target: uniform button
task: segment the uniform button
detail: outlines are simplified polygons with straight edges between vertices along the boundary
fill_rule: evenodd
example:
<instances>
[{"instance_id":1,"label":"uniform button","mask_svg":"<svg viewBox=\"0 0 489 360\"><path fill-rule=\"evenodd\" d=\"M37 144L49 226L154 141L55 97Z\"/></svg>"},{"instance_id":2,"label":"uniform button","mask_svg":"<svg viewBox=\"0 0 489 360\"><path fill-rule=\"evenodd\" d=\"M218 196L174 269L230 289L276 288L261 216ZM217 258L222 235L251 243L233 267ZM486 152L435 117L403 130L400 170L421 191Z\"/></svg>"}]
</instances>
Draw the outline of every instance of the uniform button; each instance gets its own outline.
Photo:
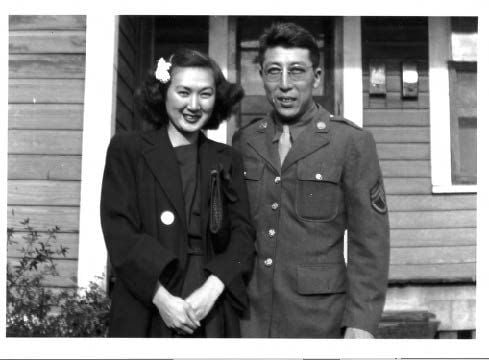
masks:
<instances>
[{"instance_id":1,"label":"uniform button","mask_svg":"<svg viewBox=\"0 0 489 360\"><path fill-rule=\"evenodd\" d=\"M279 204L275 202L275 204L274 202L271 206L272 210L277 210L279 208Z\"/></svg>"},{"instance_id":2,"label":"uniform button","mask_svg":"<svg viewBox=\"0 0 489 360\"><path fill-rule=\"evenodd\" d=\"M322 180L323 178L323 176L319 173L318 172L315 176L316 180Z\"/></svg>"},{"instance_id":3,"label":"uniform button","mask_svg":"<svg viewBox=\"0 0 489 360\"><path fill-rule=\"evenodd\" d=\"M271 237L275 236L276 232L275 229L271 228L273 229L269 229L268 232L269 237Z\"/></svg>"},{"instance_id":4,"label":"uniform button","mask_svg":"<svg viewBox=\"0 0 489 360\"><path fill-rule=\"evenodd\" d=\"M245 171L247 170L243 171L243 175L246 176L247 175L247 171Z\"/></svg>"},{"instance_id":5,"label":"uniform button","mask_svg":"<svg viewBox=\"0 0 489 360\"><path fill-rule=\"evenodd\" d=\"M273 262L274 261L270 258L266 258L268 259L264 260L264 265L268 267L272 266Z\"/></svg>"},{"instance_id":6,"label":"uniform button","mask_svg":"<svg viewBox=\"0 0 489 360\"><path fill-rule=\"evenodd\" d=\"M275 184L279 184L281 181L281 179L278 175L276 178L275 176L274 182Z\"/></svg>"}]
</instances>

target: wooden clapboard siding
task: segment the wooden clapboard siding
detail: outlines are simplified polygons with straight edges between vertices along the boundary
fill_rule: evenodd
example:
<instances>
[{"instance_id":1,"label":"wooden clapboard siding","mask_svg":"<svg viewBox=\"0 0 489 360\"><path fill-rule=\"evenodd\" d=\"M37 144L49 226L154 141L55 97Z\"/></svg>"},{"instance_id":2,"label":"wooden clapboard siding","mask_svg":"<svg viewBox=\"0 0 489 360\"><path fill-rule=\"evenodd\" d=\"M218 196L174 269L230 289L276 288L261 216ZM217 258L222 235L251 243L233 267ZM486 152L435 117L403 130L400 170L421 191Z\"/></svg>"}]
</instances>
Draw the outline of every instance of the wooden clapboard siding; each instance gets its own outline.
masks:
<instances>
[{"instance_id":1,"label":"wooden clapboard siding","mask_svg":"<svg viewBox=\"0 0 489 360\"><path fill-rule=\"evenodd\" d=\"M476 210L476 195L461 195L457 194L447 195L418 195L420 194L412 195L395 195L389 194L388 199L389 211L409 211L415 209L414 211L430 211L445 210L449 211L462 210Z\"/></svg>"},{"instance_id":2,"label":"wooden clapboard siding","mask_svg":"<svg viewBox=\"0 0 489 360\"><path fill-rule=\"evenodd\" d=\"M8 109L8 114L9 118L8 125L10 130L33 129L73 130L82 130L83 124L83 104L9 104Z\"/></svg>"},{"instance_id":3,"label":"wooden clapboard siding","mask_svg":"<svg viewBox=\"0 0 489 360\"><path fill-rule=\"evenodd\" d=\"M85 76L85 56L80 54L30 54L17 54L9 56L9 78L78 78L83 79Z\"/></svg>"},{"instance_id":4,"label":"wooden clapboard siding","mask_svg":"<svg viewBox=\"0 0 489 360\"><path fill-rule=\"evenodd\" d=\"M455 228L460 227L465 228L476 227L476 210L459 210L457 211L392 211L389 215L390 225L392 229L420 229L424 228L431 229L437 229Z\"/></svg>"},{"instance_id":5,"label":"wooden clapboard siding","mask_svg":"<svg viewBox=\"0 0 489 360\"><path fill-rule=\"evenodd\" d=\"M435 247L474 245L476 244L476 229L473 227L468 227L466 228L422 229L418 228L414 229L391 229L390 235L391 237L391 247L395 248L406 247L420 247L424 246Z\"/></svg>"},{"instance_id":6,"label":"wooden clapboard siding","mask_svg":"<svg viewBox=\"0 0 489 360\"><path fill-rule=\"evenodd\" d=\"M16 30L85 30L86 26L86 16L76 15L71 16L67 15L60 16L56 15L41 15L37 16L31 15L18 15L14 16L9 16L9 31Z\"/></svg>"},{"instance_id":7,"label":"wooden clapboard siding","mask_svg":"<svg viewBox=\"0 0 489 360\"><path fill-rule=\"evenodd\" d=\"M52 155L8 155L8 180L81 180L81 156L77 155L73 156L69 155L62 156Z\"/></svg>"},{"instance_id":8,"label":"wooden clapboard siding","mask_svg":"<svg viewBox=\"0 0 489 360\"><path fill-rule=\"evenodd\" d=\"M391 261L390 282L442 282L473 281L475 276L476 230L476 194L432 194L430 155L429 82L427 48L427 18L363 18L362 35L364 118L364 128L371 131L376 141L387 195L391 230ZM401 63L408 60L417 63L419 78L417 99L403 99L401 95ZM386 66L386 96L369 96L369 61L379 61Z\"/></svg>"},{"instance_id":9,"label":"wooden clapboard siding","mask_svg":"<svg viewBox=\"0 0 489 360\"><path fill-rule=\"evenodd\" d=\"M428 178L410 178L408 182L402 178L385 178L384 180L385 190L388 195L395 194L405 194L409 195L414 194L431 194L431 180Z\"/></svg>"},{"instance_id":10,"label":"wooden clapboard siding","mask_svg":"<svg viewBox=\"0 0 489 360\"><path fill-rule=\"evenodd\" d=\"M28 218L31 226L40 231L46 231L57 225L61 227L64 232L78 232L79 222L79 206L36 206L32 205L26 206L10 206L9 204L7 211L7 226L20 231L24 230L24 226L20 222Z\"/></svg>"},{"instance_id":11,"label":"wooden clapboard siding","mask_svg":"<svg viewBox=\"0 0 489 360\"><path fill-rule=\"evenodd\" d=\"M430 133L428 127L368 127L368 129L373 135L377 143L383 143L387 142L390 143L394 142L399 143L429 143L430 139Z\"/></svg>"},{"instance_id":12,"label":"wooden clapboard siding","mask_svg":"<svg viewBox=\"0 0 489 360\"><path fill-rule=\"evenodd\" d=\"M20 250L26 230L21 222L28 218L30 224L42 237L47 236L46 231L55 226L61 227L56 242L69 248L68 257L58 260L59 276L46 278L45 286L70 287L76 286L78 244L80 192L85 66L85 40L86 16L9 16L9 105L7 222L9 227L15 229L14 238L19 243L8 246L8 261L14 261L21 255Z\"/></svg>"},{"instance_id":13,"label":"wooden clapboard siding","mask_svg":"<svg viewBox=\"0 0 489 360\"><path fill-rule=\"evenodd\" d=\"M402 143L404 144L392 143L378 143L377 146L378 155L380 160L429 160L430 156L430 151L429 144L410 144Z\"/></svg>"},{"instance_id":14,"label":"wooden clapboard siding","mask_svg":"<svg viewBox=\"0 0 489 360\"><path fill-rule=\"evenodd\" d=\"M56 287L60 288L67 287L75 287L77 284L77 260L69 259L55 259L54 262L58 275L46 275L41 282L42 285L48 287ZM19 260L15 258L9 258L9 263L13 266L18 266ZM36 274L42 271L43 267L39 267L37 271L32 270L31 274Z\"/></svg>"},{"instance_id":15,"label":"wooden clapboard siding","mask_svg":"<svg viewBox=\"0 0 489 360\"><path fill-rule=\"evenodd\" d=\"M26 104L47 103L68 103L79 104L83 103L84 93L84 79L9 79L9 104L16 104L22 103Z\"/></svg>"},{"instance_id":16,"label":"wooden clapboard siding","mask_svg":"<svg viewBox=\"0 0 489 360\"><path fill-rule=\"evenodd\" d=\"M53 258L58 259L77 259L78 255L79 235L75 233L65 233L61 231L55 234L55 239L49 239L49 233L38 233L38 236L44 241L49 241L53 250L58 249L62 246L68 249L65 258L63 255L55 254L54 253ZM10 258L18 258L22 257L22 248L26 248L28 244L27 239L31 239L28 232L15 232L12 239L16 243L8 244L8 253Z\"/></svg>"},{"instance_id":17,"label":"wooden clapboard siding","mask_svg":"<svg viewBox=\"0 0 489 360\"><path fill-rule=\"evenodd\" d=\"M384 177L428 177L431 175L430 170L430 162L427 160L381 160L380 163L382 172Z\"/></svg>"},{"instance_id":18,"label":"wooden clapboard siding","mask_svg":"<svg viewBox=\"0 0 489 360\"><path fill-rule=\"evenodd\" d=\"M80 181L57 181L35 180L12 180L8 182L8 203L12 205L62 205L77 206L80 202Z\"/></svg>"},{"instance_id":19,"label":"wooden clapboard siding","mask_svg":"<svg viewBox=\"0 0 489 360\"><path fill-rule=\"evenodd\" d=\"M85 31L67 31L61 30L56 32L43 30L34 30L32 31L20 31L10 32L9 41L9 53L14 54L39 53L85 53Z\"/></svg>"},{"instance_id":20,"label":"wooden clapboard siding","mask_svg":"<svg viewBox=\"0 0 489 360\"><path fill-rule=\"evenodd\" d=\"M447 262L447 259L450 259L450 263L472 263L476 261L476 245L471 245L467 246L435 247L421 247L399 248L391 248L391 265L414 265L437 264L443 264Z\"/></svg>"},{"instance_id":21,"label":"wooden clapboard siding","mask_svg":"<svg viewBox=\"0 0 489 360\"><path fill-rule=\"evenodd\" d=\"M78 131L60 130L56 131L52 130L9 130L9 144L8 148L9 154L30 154L34 155L38 154L47 155L81 155L82 149L82 131Z\"/></svg>"},{"instance_id":22,"label":"wooden clapboard siding","mask_svg":"<svg viewBox=\"0 0 489 360\"><path fill-rule=\"evenodd\" d=\"M428 93L420 93L416 99L401 99L401 92L388 92L385 97L379 96L371 96L367 93L363 93L363 103L365 108L372 109L419 109L429 109L429 97Z\"/></svg>"},{"instance_id":23,"label":"wooden clapboard siding","mask_svg":"<svg viewBox=\"0 0 489 360\"><path fill-rule=\"evenodd\" d=\"M389 276L391 283L442 283L471 282L475 281L475 275L476 265L474 261L473 263L454 263L432 264L400 265L391 265L389 269Z\"/></svg>"},{"instance_id":24,"label":"wooden clapboard siding","mask_svg":"<svg viewBox=\"0 0 489 360\"><path fill-rule=\"evenodd\" d=\"M377 126L388 126L386 127L399 126L407 127L412 126L429 126L429 109L382 109L381 111L376 109L364 109L364 127Z\"/></svg>"}]
</instances>

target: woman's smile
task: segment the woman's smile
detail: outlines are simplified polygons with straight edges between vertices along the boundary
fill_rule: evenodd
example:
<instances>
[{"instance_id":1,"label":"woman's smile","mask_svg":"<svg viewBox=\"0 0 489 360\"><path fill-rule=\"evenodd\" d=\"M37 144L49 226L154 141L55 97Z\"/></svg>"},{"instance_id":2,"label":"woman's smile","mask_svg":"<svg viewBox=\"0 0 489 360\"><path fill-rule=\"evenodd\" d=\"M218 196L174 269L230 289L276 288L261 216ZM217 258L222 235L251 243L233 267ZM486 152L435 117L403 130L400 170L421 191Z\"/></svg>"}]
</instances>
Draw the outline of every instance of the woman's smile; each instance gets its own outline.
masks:
<instances>
[{"instance_id":1,"label":"woman's smile","mask_svg":"<svg viewBox=\"0 0 489 360\"><path fill-rule=\"evenodd\" d=\"M167 91L166 102L166 109L169 119L168 131L171 139L174 140L184 137L183 143L192 142L197 138L199 132L207 123L212 115L214 108L216 96L215 83L212 71L206 68L192 67L187 67L183 68L177 68L172 72L171 83Z\"/></svg>"}]
</instances>

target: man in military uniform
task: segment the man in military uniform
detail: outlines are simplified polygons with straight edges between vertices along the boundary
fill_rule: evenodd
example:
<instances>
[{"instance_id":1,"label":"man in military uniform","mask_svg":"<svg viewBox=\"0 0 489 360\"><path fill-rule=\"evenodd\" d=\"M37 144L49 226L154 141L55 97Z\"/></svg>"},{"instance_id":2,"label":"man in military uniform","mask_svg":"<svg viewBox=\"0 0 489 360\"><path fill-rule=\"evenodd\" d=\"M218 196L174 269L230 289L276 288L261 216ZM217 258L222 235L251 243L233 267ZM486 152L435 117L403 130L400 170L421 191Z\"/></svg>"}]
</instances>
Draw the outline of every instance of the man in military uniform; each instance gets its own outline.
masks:
<instances>
[{"instance_id":1,"label":"man in military uniform","mask_svg":"<svg viewBox=\"0 0 489 360\"><path fill-rule=\"evenodd\" d=\"M314 38L308 31L292 23L275 24L261 36L257 60L268 100L274 108L271 114L244 127L233 137L233 144L243 156L251 207L257 232L256 244L258 255L249 287L250 304L249 313L241 323L242 335L246 337L344 338L369 338L375 335L385 300L389 259L389 227L383 182L374 140L371 134L347 120L332 115L313 101L313 91L320 83L319 50ZM344 257L344 235L346 229L348 234L347 266Z\"/></svg>"}]
</instances>

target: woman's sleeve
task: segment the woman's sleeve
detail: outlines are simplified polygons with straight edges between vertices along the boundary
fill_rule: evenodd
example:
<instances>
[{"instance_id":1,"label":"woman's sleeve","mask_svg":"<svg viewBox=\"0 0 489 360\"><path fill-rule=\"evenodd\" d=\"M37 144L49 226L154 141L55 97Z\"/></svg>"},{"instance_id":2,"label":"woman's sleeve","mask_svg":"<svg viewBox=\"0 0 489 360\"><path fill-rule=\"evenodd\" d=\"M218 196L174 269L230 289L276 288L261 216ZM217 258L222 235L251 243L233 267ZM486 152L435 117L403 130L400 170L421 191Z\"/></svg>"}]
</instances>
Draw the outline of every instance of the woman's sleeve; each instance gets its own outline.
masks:
<instances>
[{"instance_id":1,"label":"woman's sleeve","mask_svg":"<svg viewBox=\"0 0 489 360\"><path fill-rule=\"evenodd\" d=\"M158 279L163 282L176 272L178 265L177 257L168 249L164 247L153 237L143 232L137 202L137 194L136 173L138 157L136 151L131 151L134 145L135 138L125 135L116 135L112 139L107 152L106 162L102 185L101 204L101 220L103 232L111 263L117 277L136 298L147 305L151 305Z\"/></svg>"},{"instance_id":2,"label":"woman's sleeve","mask_svg":"<svg viewBox=\"0 0 489 360\"><path fill-rule=\"evenodd\" d=\"M231 223L230 240L229 245L225 251L216 255L207 265L206 269L219 278L225 285L225 292L224 296L228 296L232 304L239 311L244 311L248 305L248 299L246 289L248 281L252 271L255 257L255 230L252 224L249 207L247 190L243 173L243 165L241 157L235 150L232 150L232 167L231 182L233 189L237 195L237 201L227 203L227 209Z\"/></svg>"}]
</instances>

